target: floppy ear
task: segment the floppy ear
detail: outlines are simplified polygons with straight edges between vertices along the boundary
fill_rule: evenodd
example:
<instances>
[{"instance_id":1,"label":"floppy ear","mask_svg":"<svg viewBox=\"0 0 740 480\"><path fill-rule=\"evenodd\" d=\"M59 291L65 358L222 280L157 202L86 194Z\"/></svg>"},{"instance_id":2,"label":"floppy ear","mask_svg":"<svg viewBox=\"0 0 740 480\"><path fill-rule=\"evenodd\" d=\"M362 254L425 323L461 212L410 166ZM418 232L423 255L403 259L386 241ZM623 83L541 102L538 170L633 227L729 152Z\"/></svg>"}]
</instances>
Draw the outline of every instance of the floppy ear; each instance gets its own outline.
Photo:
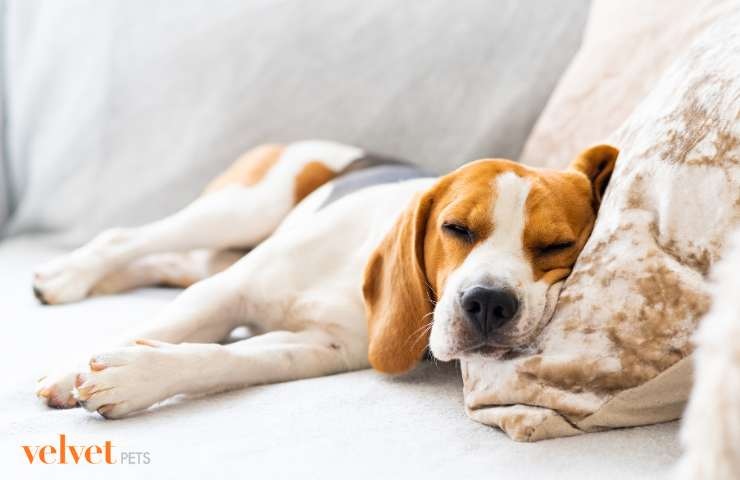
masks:
<instances>
[{"instance_id":1,"label":"floppy ear","mask_svg":"<svg viewBox=\"0 0 740 480\"><path fill-rule=\"evenodd\" d=\"M383 240L370 256L364 272L363 293L369 333L369 361L374 369L387 373L400 373L411 369L421 358L428 344L429 332L427 326L431 321L432 305L424 265L424 242L426 226L431 208L432 196L431 191L412 201Z\"/></svg>"},{"instance_id":2,"label":"floppy ear","mask_svg":"<svg viewBox=\"0 0 740 480\"><path fill-rule=\"evenodd\" d=\"M610 179L615 166L616 160L619 154L619 150L611 145L601 144L587 149L580 153L578 157L572 162L569 168L582 173L591 181L594 203L594 209L597 210Z\"/></svg>"}]
</instances>

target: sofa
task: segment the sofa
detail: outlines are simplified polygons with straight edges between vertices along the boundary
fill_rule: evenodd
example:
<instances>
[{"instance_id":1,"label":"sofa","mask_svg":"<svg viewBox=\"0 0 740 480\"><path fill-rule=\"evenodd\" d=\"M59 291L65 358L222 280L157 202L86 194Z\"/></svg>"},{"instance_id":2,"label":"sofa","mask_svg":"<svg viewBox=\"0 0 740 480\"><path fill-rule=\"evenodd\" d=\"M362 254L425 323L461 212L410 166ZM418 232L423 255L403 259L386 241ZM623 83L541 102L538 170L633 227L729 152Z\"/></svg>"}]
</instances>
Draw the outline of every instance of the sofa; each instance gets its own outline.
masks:
<instances>
[{"instance_id":1,"label":"sofa","mask_svg":"<svg viewBox=\"0 0 740 480\"><path fill-rule=\"evenodd\" d=\"M236 0L188 1L8 0L2 2L2 148L0 156L0 314L5 327L0 395L0 470L4 478L203 478L208 475L259 478L418 478L667 478L680 453L676 422L527 444L514 442L496 429L471 421L465 414L459 365L427 361L409 374L391 378L369 370L253 388L202 398L174 398L133 417L111 422L80 409L50 410L34 398L35 380L68 359L105 346L126 331L145 322L179 292L155 287L63 306L41 307L31 293L30 278L33 267L80 244L102 229L117 225L136 225L170 214L197 196L204 184L247 148L261 142L325 137L407 159L439 173L476 158L493 156L518 159L555 86L579 49L590 8L588 0L567 2L498 0L375 2ZM110 465L40 465L27 462L22 447L55 443L61 434L74 443L111 441L122 451L147 453L148 462Z\"/></svg>"}]
</instances>

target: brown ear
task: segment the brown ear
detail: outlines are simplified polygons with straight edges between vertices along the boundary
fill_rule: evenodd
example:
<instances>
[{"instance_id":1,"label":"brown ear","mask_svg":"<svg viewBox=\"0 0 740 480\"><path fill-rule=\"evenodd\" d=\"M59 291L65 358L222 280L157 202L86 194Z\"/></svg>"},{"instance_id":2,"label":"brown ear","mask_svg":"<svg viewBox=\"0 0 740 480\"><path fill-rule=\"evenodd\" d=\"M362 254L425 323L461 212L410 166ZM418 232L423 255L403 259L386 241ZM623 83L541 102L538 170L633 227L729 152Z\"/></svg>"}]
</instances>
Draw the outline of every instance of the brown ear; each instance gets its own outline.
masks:
<instances>
[{"instance_id":1,"label":"brown ear","mask_svg":"<svg viewBox=\"0 0 740 480\"><path fill-rule=\"evenodd\" d=\"M569 168L581 172L591 181L595 208L596 210L600 204L603 196L606 189L615 166L616 160L619 154L619 150L611 145L601 144L584 150L571 164Z\"/></svg>"},{"instance_id":2,"label":"brown ear","mask_svg":"<svg viewBox=\"0 0 740 480\"><path fill-rule=\"evenodd\" d=\"M411 202L391 230L370 256L364 272L363 293L369 333L369 361L374 369L387 373L400 373L411 369L421 358L428 344L432 307L431 296L424 268L424 241L426 226L432 202L432 193L428 192Z\"/></svg>"}]
</instances>

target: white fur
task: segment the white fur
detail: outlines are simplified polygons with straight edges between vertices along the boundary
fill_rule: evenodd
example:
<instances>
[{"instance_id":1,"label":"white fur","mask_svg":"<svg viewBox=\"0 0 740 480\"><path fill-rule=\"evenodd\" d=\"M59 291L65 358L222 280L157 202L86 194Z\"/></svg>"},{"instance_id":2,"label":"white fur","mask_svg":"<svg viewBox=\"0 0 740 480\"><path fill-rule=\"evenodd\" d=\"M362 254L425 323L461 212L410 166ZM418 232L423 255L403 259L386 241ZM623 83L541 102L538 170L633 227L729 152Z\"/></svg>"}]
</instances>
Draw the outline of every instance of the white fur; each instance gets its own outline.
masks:
<instances>
[{"instance_id":1,"label":"white fur","mask_svg":"<svg viewBox=\"0 0 740 480\"><path fill-rule=\"evenodd\" d=\"M280 164L269 173L277 177L284 177L286 173L295 173L307 162L319 160L329 168L335 171L339 171L353 161L363 156L364 151L359 148L334 142L321 140L309 140L289 144L283 153Z\"/></svg>"},{"instance_id":2,"label":"white fur","mask_svg":"<svg viewBox=\"0 0 740 480\"><path fill-rule=\"evenodd\" d=\"M685 451L679 470L682 479L697 479L728 480L740 478L740 273L740 229L732 237L731 246L723 260L716 265L713 272L714 280L713 304L709 313L703 320L695 336L697 347L695 354L694 388L685 414L681 436Z\"/></svg>"}]
</instances>

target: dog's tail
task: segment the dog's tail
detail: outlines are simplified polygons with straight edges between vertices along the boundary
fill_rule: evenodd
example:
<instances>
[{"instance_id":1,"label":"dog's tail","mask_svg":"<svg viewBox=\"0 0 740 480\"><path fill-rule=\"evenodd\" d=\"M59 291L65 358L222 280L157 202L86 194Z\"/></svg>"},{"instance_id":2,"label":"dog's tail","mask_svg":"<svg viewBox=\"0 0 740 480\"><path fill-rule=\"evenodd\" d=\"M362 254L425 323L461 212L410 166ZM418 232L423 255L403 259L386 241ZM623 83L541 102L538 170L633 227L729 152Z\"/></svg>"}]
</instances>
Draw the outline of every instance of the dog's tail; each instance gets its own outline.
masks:
<instances>
[{"instance_id":1,"label":"dog's tail","mask_svg":"<svg viewBox=\"0 0 740 480\"><path fill-rule=\"evenodd\" d=\"M740 228L730 236L730 242L724 258L713 267L713 303L709 312L703 320L695 336L694 387L684 417L681 438L685 451L678 468L682 480L707 479L717 480L730 479L740 479Z\"/></svg>"}]
</instances>

